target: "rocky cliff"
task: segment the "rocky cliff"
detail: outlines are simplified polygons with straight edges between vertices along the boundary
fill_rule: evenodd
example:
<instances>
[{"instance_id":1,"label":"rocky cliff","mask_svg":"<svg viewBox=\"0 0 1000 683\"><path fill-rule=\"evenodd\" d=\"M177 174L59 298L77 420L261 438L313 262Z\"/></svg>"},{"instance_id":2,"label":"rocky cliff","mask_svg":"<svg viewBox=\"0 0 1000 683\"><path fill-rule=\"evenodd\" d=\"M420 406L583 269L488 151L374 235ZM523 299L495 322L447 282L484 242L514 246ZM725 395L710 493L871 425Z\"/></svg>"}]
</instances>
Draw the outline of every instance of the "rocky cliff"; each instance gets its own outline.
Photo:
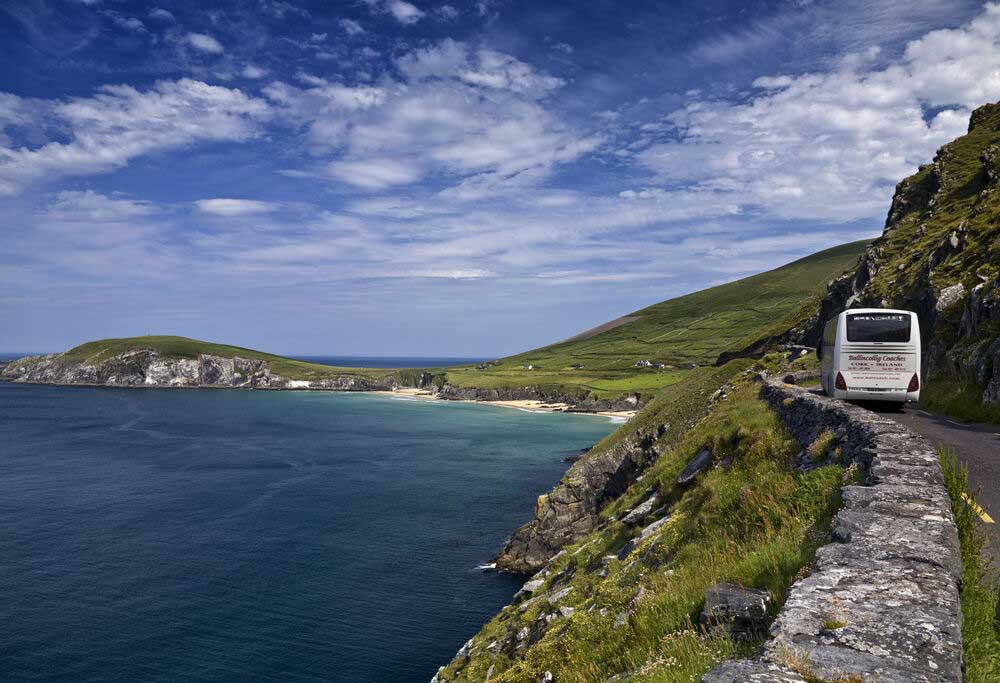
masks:
<instances>
[{"instance_id":1,"label":"rocky cliff","mask_svg":"<svg viewBox=\"0 0 1000 683\"><path fill-rule=\"evenodd\" d=\"M923 379L933 382L956 381L974 385L982 403L1000 403L1000 195L1000 104L987 104L972 114L968 134L940 148L933 161L897 185L882 236L870 244L855 271L831 282L820 309L798 331L800 341L814 345L820 340L824 322L846 308L867 306L902 308L916 311L920 317L924 354Z\"/></svg>"},{"instance_id":2,"label":"rocky cliff","mask_svg":"<svg viewBox=\"0 0 1000 683\"><path fill-rule=\"evenodd\" d=\"M599 515L603 506L626 491L657 457L710 409L713 397L721 395L721 388L749 364L745 361L736 361L720 368L697 368L683 383L668 388L649 405L644 412L626 427L599 443L571 467L553 490L537 499L532 519L517 530L505 544L497 558L497 567L519 573L536 572L564 547L577 541L595 529L600 522Z\"/></svg>"},{"instance_id":3,"label":"rocky cliff","mask_svg":"<svg viewBox=\"0 0 1000 683\"><path fill-rule=\"evenodd\" d=\"M412 378L404 378L389 374L380 378L346 375L313 380L296 380L274 373L267 360L258 358L224 357L201 353L195 358L164 357L154 349L141 349L80 361L65 354L31 356L10 362L0 369L0 379L17 382L77 385L94 385L140 387L216 387L254 389L315 389L349 391L392 390L404 386L413 386ZM418 381L418 385L431 382L426 372Z\"/></svg>"}]
</instances>

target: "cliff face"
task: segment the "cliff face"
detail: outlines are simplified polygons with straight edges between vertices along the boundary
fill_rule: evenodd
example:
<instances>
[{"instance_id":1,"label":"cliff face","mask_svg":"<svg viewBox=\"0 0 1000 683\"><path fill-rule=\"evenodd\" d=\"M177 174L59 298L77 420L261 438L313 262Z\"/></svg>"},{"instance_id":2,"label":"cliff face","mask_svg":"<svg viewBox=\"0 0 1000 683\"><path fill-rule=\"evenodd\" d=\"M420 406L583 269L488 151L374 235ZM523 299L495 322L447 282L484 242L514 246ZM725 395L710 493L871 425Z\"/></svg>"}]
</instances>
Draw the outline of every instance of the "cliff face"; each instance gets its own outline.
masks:
<instances>
[{"instance_id":1,"label":"cliff face","mask_svg":"<svg viewBox=\"0 0 1000 683\"><path fill-rule=\"evenodd\" d=\"M254 389L319 389L348 391L391 390L408 385L399 378L391 375L376 380L352 375L314 380L293 380L274 373L266 360L201 354L194 359L163 357L154 350L137 350L112 355L96 362L75 362L67 360L65 354L28 357L11 362L0 369L0 379L17 382L80 385L168 387L220 387Z\"/></svg>"},{"instance_id":2,"label":"cliff face","mask_svg":"<svg viewBox=\"0 0 1000 683\"><path fill-rule=\"evenodd\" d=\"M713 399L722 395L720 388L749 366L749 361L739 360L721 367L705 367L694 370L682 383L669 387L626 427L599 443L571 467L553 491L538 497L532 519L514 532L497 557L497 566L508 571L527 573L539 570L564 547L576 542L601 525L600 511L607 503L623 494L649 466L711 408Z\"/></svg>"},{"instance_id":3,"label":"cliff face","mask_svg":"<svg viewBox=\"0 0 1000 683\"><path fill-rule=\"evenodd\" d=\"M978 108L972 115L968 134L942 147L931 162L897 185L882 236L869 246L855 271L831 282L820 309L803 329L802 342L815 345L820 339L824 322L846 308L868 306L902 308L916 311L920 319L924 352L923 379L932 381L958 381L974 384L984 403L1000 403L1000 200L1000 103Z\"/></svg>"}]
</instances>

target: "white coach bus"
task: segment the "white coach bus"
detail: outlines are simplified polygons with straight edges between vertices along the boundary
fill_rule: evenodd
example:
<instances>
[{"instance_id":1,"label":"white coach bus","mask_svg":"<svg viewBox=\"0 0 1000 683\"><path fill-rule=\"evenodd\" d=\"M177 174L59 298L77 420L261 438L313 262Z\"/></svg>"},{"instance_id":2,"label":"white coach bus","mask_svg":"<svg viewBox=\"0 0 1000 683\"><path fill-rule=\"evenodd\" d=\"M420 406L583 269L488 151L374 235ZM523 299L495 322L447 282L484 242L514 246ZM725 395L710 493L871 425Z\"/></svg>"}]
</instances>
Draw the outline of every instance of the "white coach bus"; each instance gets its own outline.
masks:
<instances>
[{"instance_id":1,"label":"white coach bus","mask_svg":"<svg viewBox=\"0 0 1000 683\"><path fill-rule=\"evenodd\" d=\"M821 380L824 391L830 396L847 400L914 401L919 400L921 358L920 335L918 316L911 311L884 309L852 309L842 313L826 323L821 346Z\"/></svg>"}]
</instances>

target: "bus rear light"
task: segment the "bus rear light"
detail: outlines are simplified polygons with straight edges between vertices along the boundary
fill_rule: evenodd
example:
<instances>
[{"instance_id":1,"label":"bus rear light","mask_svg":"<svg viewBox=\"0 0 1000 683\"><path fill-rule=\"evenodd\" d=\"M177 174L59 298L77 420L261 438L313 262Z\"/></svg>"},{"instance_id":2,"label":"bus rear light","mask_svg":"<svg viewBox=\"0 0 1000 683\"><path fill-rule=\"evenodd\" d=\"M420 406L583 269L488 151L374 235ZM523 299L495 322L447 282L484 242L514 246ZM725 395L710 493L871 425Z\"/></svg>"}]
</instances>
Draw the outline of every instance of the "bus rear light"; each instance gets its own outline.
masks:
<instances>
[{"instance_id":1,"label":"bus rear light","mask_svg":"<svg viewBox=\"0 0 1000 683\"><path fill-rule=\"evenodd\" d=\"M918 374L915 373L912 377L907 388L907 392L917 392L920 388L920 383L919 379Z\"/></svg>"},{"instance_id":2,"label":"bus rear light","mask_svg":"<svg viewBox=\"0 0 1000 683\"><path fill-rule=\"evenodd\" d=\"M835 381L835 387L839 390L846 391L848 387L844 378L842 374L838 371Z\"/></svg>"}]
</instances>

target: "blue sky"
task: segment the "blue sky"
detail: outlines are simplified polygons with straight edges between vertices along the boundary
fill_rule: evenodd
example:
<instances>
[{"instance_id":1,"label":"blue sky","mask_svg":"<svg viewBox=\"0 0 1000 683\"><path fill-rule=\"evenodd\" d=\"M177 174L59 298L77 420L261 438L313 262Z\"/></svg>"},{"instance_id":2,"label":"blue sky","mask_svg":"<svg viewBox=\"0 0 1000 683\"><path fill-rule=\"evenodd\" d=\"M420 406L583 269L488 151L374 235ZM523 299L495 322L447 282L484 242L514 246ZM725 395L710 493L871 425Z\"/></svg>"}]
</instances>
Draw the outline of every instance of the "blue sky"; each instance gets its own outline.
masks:
<instances>
[{"instance_id":1,"label":"blue sky","mask_svg":"<svg viewBox=\"0 0 1000 683\"><path fill-rule=\"evenodd\" d=\"M566 2L357 0L352 2L133 2L126 0L24 0L0 6L0 351L52 351L99 337L174 333L294 354L497 356L553 341L647 304L766 269L832 245L880 233L894 185L966 128L970 108L1000 98L1000 7L973 2Z\"/></svg>"}]
</instances>

